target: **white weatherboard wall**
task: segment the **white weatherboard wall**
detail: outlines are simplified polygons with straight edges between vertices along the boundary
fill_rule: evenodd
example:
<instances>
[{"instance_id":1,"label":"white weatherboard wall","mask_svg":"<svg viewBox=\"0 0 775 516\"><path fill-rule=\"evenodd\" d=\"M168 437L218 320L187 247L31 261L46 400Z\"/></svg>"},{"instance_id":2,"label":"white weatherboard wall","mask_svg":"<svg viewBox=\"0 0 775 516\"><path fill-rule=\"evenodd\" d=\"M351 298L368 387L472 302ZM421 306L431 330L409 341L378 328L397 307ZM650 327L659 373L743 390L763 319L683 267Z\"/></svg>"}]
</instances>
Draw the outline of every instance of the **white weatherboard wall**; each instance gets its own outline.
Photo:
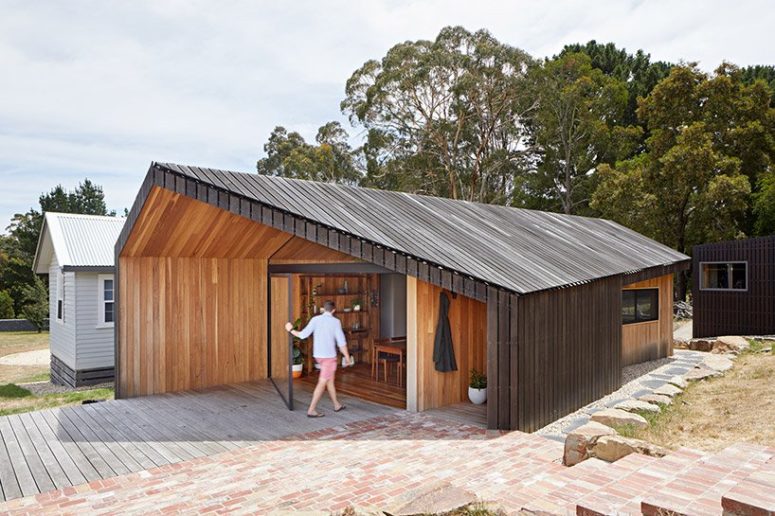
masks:
<instances>
[{"instance_id":1,"label":"white weatherboard wall","mask_svg":"<svg viewBox=\"0 0 775 516\"><path fill-rule=\"evenodd\" d=\"M62 276L64 280L64 321L57 320L57 282L60 274L60 270L55 256L53 257L49 269L50 336L50 352L71 368L76 369L76 314L75 307L76 295L75 272L64 272Z\"/></svg>"},{"instance_id":2,"label":"white weatherboard wall","mask_svg":"<svg viewBox=\"0 0 775 516\"><path fill-rule=\"evenodd\" d=\"M78 344L76 350L76 364L78 370L83 370L110 367L114 367L114 326L99 325L99 291L98 273L84 272L76 272L76 313L77 323L76 336Z\"/></svg>"}]
</instances>

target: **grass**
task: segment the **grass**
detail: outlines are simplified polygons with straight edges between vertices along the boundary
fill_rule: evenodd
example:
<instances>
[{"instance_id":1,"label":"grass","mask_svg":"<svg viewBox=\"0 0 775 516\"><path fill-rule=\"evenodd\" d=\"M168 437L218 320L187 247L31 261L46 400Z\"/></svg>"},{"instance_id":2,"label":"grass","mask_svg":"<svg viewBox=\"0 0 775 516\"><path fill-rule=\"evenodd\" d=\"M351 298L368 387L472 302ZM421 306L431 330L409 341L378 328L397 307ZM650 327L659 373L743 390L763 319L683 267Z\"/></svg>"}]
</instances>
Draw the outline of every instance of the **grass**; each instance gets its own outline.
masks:
<instances>
[{"instance_id":1,"label":"grass","mask_svg":"<svg viewBox=\"0 0 775 516\"><path fill-rule=\"evenodd\" d=\"M43 349L47 349L49 345L49 332L38 333L33 331L25 331L23 332L0 332L0 357L12 354L23 352ZM0 365L0 384L7 383L23 383L47 380L42 376L48 373L48 366L31 366L9 365Z\"/></svg>"},{"instance_id":2,"label":"grass","mask_svg":"<svg viewBox=\"0 0 775 516\"><path fill-rule=\"evenodd\" d=\"M81 404L84 400L102 400L113 399L114 393L113 389L105 388L49 394L41 396L35 396L25 389L28 395L22 398L0 398L0 416L15 414L43 409Z\"/></svg>"},{"instance_id":3,"label":"grass","mask_svg":"<svg viewBox=\"0 0 775 516\"><path fill-rule=\"evenodd\" d=\"M652 415L640 414L650 422L649 428L631 431L631 436L669 448L684 446L710 451L719 451L732 444L741 441L770 446L775 442L775 389L771 386L775 375L775 354L761 352L765 345L760 342L752 342L751 348L739 355L733 368L720 377L690 383L683 393L675 397L672 404L663 408L661 413Z\"/></svg>"},{"instance_id":4,"label":"grass","mask_svg":"<svg viewBox=\"0 0 775 516\"><path fill-rule=\"evenodd\" d=\"M22 398L27 397L32 395L31 391L27 389L18 386L14 384L8 384L4 385L0 385L0 398Z\"/></svg>"}]
</instances>

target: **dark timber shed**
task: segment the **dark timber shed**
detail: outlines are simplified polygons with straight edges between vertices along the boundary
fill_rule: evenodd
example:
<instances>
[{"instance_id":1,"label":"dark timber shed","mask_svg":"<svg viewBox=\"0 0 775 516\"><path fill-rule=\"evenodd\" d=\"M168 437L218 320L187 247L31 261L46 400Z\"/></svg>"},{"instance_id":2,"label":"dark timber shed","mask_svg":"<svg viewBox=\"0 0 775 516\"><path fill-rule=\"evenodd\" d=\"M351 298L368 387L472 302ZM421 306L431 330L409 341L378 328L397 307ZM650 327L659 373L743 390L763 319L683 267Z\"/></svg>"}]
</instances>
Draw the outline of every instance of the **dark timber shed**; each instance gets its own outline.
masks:
<instances>
[{"instance_id":1,"label":"dark timber shed","mask_svg":"<svg viewBox=\"0 0 775 516\"><path fill-rule=\"evenodd\" d=\"M362 267L406 276L407 410L421 410L461 400L457 383L466 382L467 370L458 373L450 390L450 373L437 373L427 359L437 308L430 305L442 290L454 295L451 312L464 314L450 322L472 364L484 364L488 378L487 426L532 431L620 387L622 366L672 354L672 280L674 272L689 267L688 257L611 221L377 190L153 162L116 245L118 320L116 325L117 397L136 396L280 376L287 363L277 364L287 342L275 345L273 305L280 302L270 274L292 264Z\"/></svg>"},{"instance_id":2,"label":"dark timber shed","mask_svg":"<svg viewBox=\"0 0 775 516\"><path fill-rule=\"evenodd\" d=\"M766 335L775 334L775 236L769 236L699 245L693 248L693 337L714 337L724 335Z\"/></svg>"}]
</instances>

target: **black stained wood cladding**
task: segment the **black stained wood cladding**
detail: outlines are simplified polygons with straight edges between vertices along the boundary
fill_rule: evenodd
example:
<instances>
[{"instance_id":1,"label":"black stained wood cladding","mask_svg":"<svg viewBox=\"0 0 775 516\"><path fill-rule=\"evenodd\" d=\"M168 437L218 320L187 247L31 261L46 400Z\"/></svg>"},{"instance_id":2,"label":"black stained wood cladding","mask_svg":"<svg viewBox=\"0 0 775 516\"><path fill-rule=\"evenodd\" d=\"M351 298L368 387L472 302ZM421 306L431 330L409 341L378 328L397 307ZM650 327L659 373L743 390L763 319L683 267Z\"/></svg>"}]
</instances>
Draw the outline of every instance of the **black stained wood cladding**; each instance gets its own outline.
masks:
<instances>
[{"instance_id":1,"label":"black stained wood cladding","mask_svg":"<svg viewBox=\"0 0 775 516\"><path fill-rule=\"evenodd\" d=\"M764 335L775 334L775 236L762 237L694 246L692 265L693 337L713 337L732 334L737 335ZM701 262L747 262L747 291L738 291L704 290L700 289L702 271L700 269Z\"/></svg>"}]
</instances>

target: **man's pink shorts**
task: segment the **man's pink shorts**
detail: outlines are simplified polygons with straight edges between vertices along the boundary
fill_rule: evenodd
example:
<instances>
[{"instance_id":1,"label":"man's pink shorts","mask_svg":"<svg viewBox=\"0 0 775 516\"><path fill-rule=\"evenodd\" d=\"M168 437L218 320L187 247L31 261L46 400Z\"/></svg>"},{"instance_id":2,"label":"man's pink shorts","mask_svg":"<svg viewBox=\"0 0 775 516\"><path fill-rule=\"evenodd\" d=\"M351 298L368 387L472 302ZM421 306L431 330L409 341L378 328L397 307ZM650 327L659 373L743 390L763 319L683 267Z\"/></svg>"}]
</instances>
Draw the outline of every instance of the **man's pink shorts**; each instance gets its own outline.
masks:
<instances>
[{"instance_id":1,"label":"man's pink shorts","mask_svg":"<svg viewBox=\"0 0 775 516\"><path fill-rule=\"evenodd\" d=\"M314 358L320 367L320 377L325 380L330 380L334 378L337 367L337 358Z\"/></svg>"}]
</instances>

